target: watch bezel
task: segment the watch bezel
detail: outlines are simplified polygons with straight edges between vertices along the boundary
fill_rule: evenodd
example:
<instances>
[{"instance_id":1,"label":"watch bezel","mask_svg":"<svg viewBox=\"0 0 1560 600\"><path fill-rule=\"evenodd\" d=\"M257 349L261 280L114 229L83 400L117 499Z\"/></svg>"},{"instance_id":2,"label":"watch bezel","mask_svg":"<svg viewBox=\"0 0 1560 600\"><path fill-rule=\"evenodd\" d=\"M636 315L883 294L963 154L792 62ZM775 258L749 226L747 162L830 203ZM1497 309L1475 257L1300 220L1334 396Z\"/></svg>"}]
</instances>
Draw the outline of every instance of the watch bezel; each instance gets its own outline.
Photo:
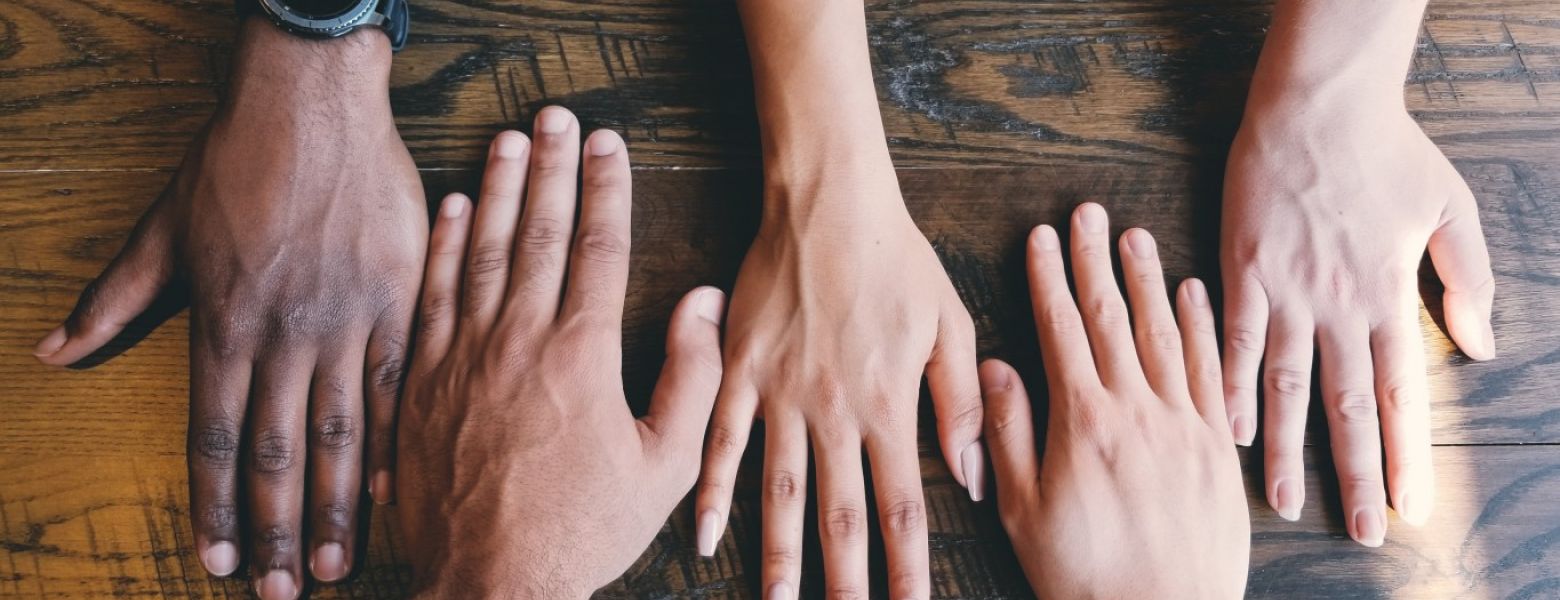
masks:
<instances>
[{"instance_id":1,"label":"watch bezel","mask_svg":"<svg viewBox=\"0 0 1560 600\"><path fill-rule=\"evenodd\" d=\"M336 16L322 19L307 18L290 10L282 0L258 0L263 10L287 26L301 32L331 37L344 35L359 26L372 23L379 0L356 0L355 4Z\"/></svg>"}]
</instances>

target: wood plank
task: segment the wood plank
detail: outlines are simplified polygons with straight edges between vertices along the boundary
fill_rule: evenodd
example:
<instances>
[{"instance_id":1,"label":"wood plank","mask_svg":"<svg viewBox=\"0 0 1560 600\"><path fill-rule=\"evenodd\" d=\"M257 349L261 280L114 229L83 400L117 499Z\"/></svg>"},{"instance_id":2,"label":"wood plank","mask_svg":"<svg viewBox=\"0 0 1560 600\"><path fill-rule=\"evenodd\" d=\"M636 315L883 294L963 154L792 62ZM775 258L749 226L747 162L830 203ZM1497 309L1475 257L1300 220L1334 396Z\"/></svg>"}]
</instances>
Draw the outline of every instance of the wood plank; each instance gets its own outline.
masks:
<instances>
[{"instance_id":1,"label":"wood plank","mask_svg":"<svg viewBox=\"0 0 1560 600\"><path fill-rule=\"evenodd\" d=\"M1239 119L1246 85L1270 11L1269 2L1253 0L1048 2L874 0L868 3L872 51L887 133L899 166L978 166L1031 164L1219 164ZM618 128L641 149L640 164L650 166L750 166L756 164L757 140L749 71L734 4L726 0L420 0L414 3L412 44L395 62L393 101L403 135L423 168L462 167L479 160L493 131L525 121L549 102L567 104L589 125ZM0 81L0 170L172 169L221 98L234 29L230 0L12 0L0 5ZM1560 155L1560 10L1551 0L1433 0L1405 88L1405 99L1424 127L1455 159L1481 160Z\"/></svg>"}]
</instances>

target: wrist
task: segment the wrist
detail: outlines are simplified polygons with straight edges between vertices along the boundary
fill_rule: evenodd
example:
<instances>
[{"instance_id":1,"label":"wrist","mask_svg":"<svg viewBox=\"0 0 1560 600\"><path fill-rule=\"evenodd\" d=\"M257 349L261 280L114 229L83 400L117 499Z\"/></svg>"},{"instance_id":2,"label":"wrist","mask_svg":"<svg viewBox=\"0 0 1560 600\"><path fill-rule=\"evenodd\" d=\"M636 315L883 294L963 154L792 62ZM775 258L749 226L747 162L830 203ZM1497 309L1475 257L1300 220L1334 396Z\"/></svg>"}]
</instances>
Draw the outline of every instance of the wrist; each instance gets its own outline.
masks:
<instances>
[{"instance_id":1,"label":"wrist","mask_svg":"<svg viewBox=\"0 0 1560 600\"><path fill-rule=\"evenodd\" d=\"M565 600L588 599L594 590L583 588L578 580L572 580L560 572L536 573L530 564L519 562L520 568L504 569L495 558L501 553L475 552L470 557L451 557L420 574L412 597L420 599L461 598L542 598Z\"/></svg>"},{"instance_id":2,"label":"wrist","mask_svg":"<svg viewBox=\"0 0 1560 600\"><path fill-rule=\"evenodd\" d=\"M1299 111L1340 116L1405 111L1403 88L1426 0L1386 0L1361 4L1352 0L1281 0L1277 6L1251 85L1246 111L1249 116L1268 116L1281 111Z\"/></svg>"},{"instance_id":3,"label":"wrist","mask_svg":"<svg viewBox=\"0 0 1560 600\"><path fill-rule=\"evenodd\" d=\"M388 88L392 52L388 38L381 32L364 28L341 37L320 39L305 38L283 31L262 16L249 16L242 23L234 58L229 101L234 106L264 105L291 109L335 106L345 109L343 116L368 113L381 108L388 114Z\"/></svg>"}]
</instances>

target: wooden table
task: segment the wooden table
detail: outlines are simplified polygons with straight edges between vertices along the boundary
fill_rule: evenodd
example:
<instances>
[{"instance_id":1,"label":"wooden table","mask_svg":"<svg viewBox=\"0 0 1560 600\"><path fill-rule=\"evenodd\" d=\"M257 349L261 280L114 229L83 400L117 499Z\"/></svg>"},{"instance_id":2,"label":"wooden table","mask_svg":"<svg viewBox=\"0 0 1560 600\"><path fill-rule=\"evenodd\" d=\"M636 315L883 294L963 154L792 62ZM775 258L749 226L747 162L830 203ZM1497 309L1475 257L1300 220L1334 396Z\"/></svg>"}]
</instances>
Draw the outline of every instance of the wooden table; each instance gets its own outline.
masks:
<instances>
[{"instance_id":1,"label":"wooden table","mask_svg":"<svg viewBox=\"0 0 1560 600\"><path fill-rule=\"evenodd\" d=\"M95 368L69 371L40 367L28 353L117 249L223 95L233 24L229 0L6 0L0 4L0 441L0 597L223 596L248 594L248 581L208 578L191 550L184 460L187 325L181 314L154 330L144 323ZM1271 5L1256 0L1055 2L873 0L868 19L883 115L910 208L937 248L978 324L983 355L1010 357L1034 383L1040 377L1020 260L1024 233L1033 223L1058 223L1082 199L1105 202L1119 227L1145 225L1159 236L1169 274L1218 281L1216 238L1221 171ZM1477 194L1499 286L1494 312L1500 359L1471 364L1446 341L1435 277L1423 271L1439 494L1432 522L1416 531L1393 518L1384 548L1364 549L1346 537L1318 410L1307 460L1311 498L1299 523L1281 521L1263 502L1259 450L1244 453L1253 520L1252 597L1560 598L1560 203L1560 5L1551 0L1434 0L1404 92L1411 112L1452 159ZM756 224L760 181L750 79L735 9L731 0L416 0L411 46L395 60L393 99L401 131L424 173L429 198L474 187L486 140L553 102L573 108L587 125L623 131L636 163L635 252L627 321L625 374L640 405L659 366L664 322L677 295L700 282L728 286ZM759 530L754 445L727 536L713 561L695 557L690 508L678 510L643 559L602 597L756 597ZM1029 593L990 503L969 504L924 434L921 450L929 503L934 592L938 597L1024 597ZM316 597L398 597L410 582L390 510L375 512L367 557L350 583L313 588ZM820 595L821 567L812 541L804 595Z\"/></svg>"}]
</instances>

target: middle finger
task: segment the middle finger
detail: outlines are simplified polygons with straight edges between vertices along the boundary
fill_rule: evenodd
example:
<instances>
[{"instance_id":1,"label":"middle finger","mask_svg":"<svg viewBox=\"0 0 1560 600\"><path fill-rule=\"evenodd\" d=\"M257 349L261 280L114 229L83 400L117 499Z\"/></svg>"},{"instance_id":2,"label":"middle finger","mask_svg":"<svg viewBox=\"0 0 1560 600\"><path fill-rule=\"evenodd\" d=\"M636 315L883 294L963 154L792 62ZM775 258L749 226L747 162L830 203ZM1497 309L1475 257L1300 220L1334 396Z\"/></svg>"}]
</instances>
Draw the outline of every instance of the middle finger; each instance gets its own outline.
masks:
<instances>
[{"instance_id":1,"label":"middle finger","mask_svg":"<svg viewBox=\"0 0 1560 600\"><path fill-rule=\"evenodd\" d=\"M1143 380L1142 370L1138 363L1125 305L1115 280L1108 235L1109 223L1104 208L1094 203L1085 203L1075 211L1072 224L1073 234L1071 240L1074 278L1077 286L1078 303L1101 380L1107 387Z\"/></svg>"},{"instance_id":2,"label":"middle finger","mask_svg":"<svg viewBox=\"0 0 1560 600\"><path fill-rule=\"evenodd\" d=\"M811 434L816 466L818 493L818 524L825 565L827 597L867 597L869 583L865 485L861 465L861 437L854 432L839 426L821 426L813 428Z\"/></svg>"},{"instance_id":3,"label":"middle finger","mask_svg":"<svg viewBox=\"0 0 1560 600\"><path fill-rule=\"evenodd\" d=\"M252 414L247 469L247 485L250 513L250 535L256 591L263 600L289 600L298 596L302 579L300 537L304 496L304 454L309 391L314 358L299 352L284 352L280 355L262 356L255 370L255 383L251 393Z\"/></svg>"}]
</instances>

